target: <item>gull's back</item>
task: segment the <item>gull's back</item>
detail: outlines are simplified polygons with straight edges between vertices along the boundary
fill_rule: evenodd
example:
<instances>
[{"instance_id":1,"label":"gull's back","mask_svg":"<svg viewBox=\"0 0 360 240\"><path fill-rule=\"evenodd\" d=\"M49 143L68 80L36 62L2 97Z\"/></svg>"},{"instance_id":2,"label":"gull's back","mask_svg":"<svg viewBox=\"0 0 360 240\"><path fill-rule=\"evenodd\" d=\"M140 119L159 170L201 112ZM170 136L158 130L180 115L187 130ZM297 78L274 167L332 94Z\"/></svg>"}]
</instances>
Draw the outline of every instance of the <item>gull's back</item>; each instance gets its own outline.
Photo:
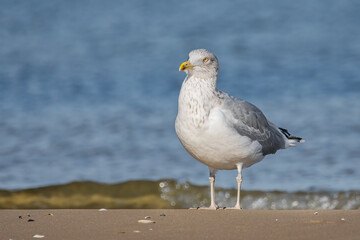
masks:
<instances>
[{"instance_id":1,"label":"gull's back","mask_svg":"<svg viewBox=\"0 0 360 240\"><path fill-rule=\"evenodd\" d=\"M222 108L224 112L228 115L228 118L232 119L233 127L235 128L239 135L249 137L253 141L257 141L261 144L262 148L262 153L264 156L268 154L272 154L279 150L287 147L287 138L276 125L267 120L263 113L254 105L248 102L241 99L238 99L220 91L219 92L218 96L222 101Z\"/></svg>"}]
</instances>

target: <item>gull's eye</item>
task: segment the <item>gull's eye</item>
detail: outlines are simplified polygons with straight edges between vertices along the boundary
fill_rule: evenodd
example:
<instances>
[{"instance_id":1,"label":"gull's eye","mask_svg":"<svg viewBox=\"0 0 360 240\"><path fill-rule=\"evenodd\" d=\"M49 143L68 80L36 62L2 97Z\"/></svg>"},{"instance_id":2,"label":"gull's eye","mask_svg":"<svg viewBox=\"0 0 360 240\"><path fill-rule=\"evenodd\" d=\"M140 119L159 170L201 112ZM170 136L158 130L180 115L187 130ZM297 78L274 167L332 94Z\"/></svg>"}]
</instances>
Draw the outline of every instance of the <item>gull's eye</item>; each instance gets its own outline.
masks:
<instances>
[{"instance_id":1,"label":"gull's eye","mask_svg":"<svg viewBox=\"0 0 360 240\"><path fill-rule=\"evenodd\" d=\"M203 59L203 62L206 63L209 61L209 57L208 59L207 57Z\"/></svg>"}]
</instances>

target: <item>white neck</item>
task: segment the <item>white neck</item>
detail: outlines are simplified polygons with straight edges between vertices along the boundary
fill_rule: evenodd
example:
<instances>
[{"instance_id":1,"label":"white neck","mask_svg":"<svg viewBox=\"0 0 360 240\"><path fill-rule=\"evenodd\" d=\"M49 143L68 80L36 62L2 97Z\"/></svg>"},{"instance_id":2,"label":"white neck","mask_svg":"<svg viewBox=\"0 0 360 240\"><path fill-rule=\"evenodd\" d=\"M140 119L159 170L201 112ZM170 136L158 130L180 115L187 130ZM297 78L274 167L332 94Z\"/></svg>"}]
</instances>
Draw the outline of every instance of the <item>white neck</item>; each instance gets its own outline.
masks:
<instances>
[{"instance_id":1,"label":"white neck","mask_svg":"<svg viewBox=\"0 0 360 240\"><path fill-rule=\"evenodd\" d=\"M219 98L214 98L214 95L216 95L216 84L217 78L205 79L198 78L191 76L185 79L182 86L179 97L178 110L178 118L187 118L191 124L195 127L201 127L207 119L212 108L220 103L216 100Z\"/></svg>"}]
</instances>

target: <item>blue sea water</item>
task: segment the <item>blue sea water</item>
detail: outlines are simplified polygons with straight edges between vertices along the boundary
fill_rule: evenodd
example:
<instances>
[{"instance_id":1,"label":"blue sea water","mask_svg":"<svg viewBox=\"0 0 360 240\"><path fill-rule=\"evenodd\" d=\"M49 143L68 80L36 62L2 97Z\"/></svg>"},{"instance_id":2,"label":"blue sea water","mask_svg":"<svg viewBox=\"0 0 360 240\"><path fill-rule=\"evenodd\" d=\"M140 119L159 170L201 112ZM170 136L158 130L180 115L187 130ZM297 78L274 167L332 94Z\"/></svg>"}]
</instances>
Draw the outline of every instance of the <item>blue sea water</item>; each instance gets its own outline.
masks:
<instances>
[{"instance_id":1,"label":"blue sea water","mask_svg":"<svg viewBox=\"0 0 360 240\"><path fill-rule=\"evenodd\" d=\"M327 190L334 191L360 190L360 2L328 0L282 1L145 1L59 1L10 1L0 0L0 189L19 189L87 180L109 183L140 179L156 180L170 179L202 185L208 184L208 169L189 156L178 141L174 129L174 122L177 112L177 97L185 74L177 71L180 63L186 60L189 51L198 48L207 48L216 54L220 62L218 88L235 96L250 101L259 107L272 122L307 140L305 144L276 153L244 171L243 189L266 191L274 190L289 191ZM236 171L219 171L216 186L236 187Z\"/></svg>"}]
</instances>

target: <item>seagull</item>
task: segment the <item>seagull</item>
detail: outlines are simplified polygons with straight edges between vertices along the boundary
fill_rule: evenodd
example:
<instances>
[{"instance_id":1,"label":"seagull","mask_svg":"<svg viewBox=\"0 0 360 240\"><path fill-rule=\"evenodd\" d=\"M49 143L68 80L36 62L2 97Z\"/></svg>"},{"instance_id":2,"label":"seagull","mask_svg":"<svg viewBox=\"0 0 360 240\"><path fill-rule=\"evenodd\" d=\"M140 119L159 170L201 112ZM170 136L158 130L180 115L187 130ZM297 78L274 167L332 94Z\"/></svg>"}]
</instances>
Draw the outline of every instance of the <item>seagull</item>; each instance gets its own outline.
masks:
<instances>
[{"instance_id":1,"label":"seagull","mask_svg":"<svg viewBox=\"0 0 360 240\"><path fill-rule=\"evenodd\" d=\"M268 154L275 154L278 150L293 146L298 142L304 142L303 138L292 136L286 129L278 127L267 119L260 109L248 102L234 97L216 88L219 66L217 56L205 49L197 49L190 52L188 60L180 65L179 71L183 71L187 74L182 84L178 100L178 112L175 123L176 133L182 145L193 158L208 166L210 187L211 205L203 209L218 209L215 200L215 192L214 187L216 170L230 170L237 169L238 173L236 178L237 184L237 201L233 209L240 209L240 192L242 180L242 170L260 161Z\"/></svg>"}]
</instances>

